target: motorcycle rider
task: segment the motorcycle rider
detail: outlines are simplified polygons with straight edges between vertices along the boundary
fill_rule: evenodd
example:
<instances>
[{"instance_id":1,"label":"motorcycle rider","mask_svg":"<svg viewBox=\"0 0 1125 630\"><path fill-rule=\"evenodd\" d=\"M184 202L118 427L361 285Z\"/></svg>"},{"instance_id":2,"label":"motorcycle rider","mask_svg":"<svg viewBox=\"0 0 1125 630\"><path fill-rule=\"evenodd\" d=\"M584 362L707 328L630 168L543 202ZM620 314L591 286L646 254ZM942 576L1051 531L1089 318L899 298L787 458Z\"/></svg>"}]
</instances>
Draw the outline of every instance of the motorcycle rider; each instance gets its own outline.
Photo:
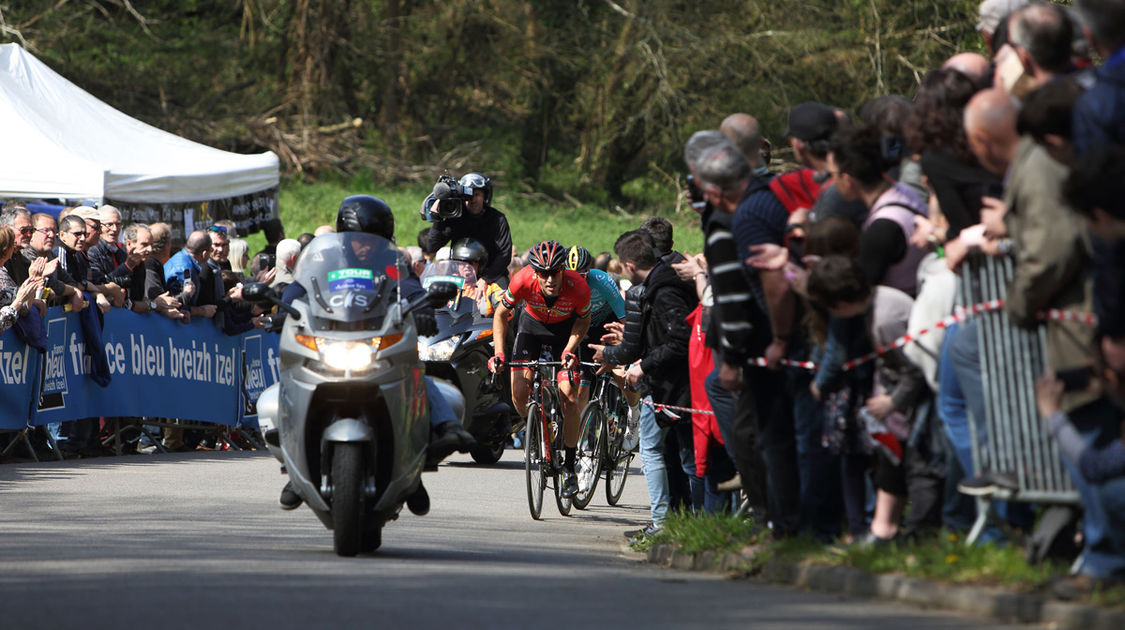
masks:
<instances>
[{"instance_id":1,"label":"motorcycle rider","mask_svg":"<svg viewBox=\"0 0 1125 630\"><path fill-rule=\"evenodd\" d=\"M464 210L446 218L439 218L430 211L442 189L447 192L450 187L439 182L435 187L435 193L430 195L423 203L422 210L423 218L434 223L427 235L424 251L436 251L447 243L466 237L473 239L484 246L488 254L487 261L478 272L478 287L483 291L490 283L495 283L505 290L509 282L508 269L512 256L512 243L509 225L505 215L491 205L493 191L491 180L480 173L472 172L463 176L459 183L472 197L464 203Z\"/></svg>"},{"instance_id":2,"label":"motorcycle rider","mask_svg":"<svg viewBox=\"0 0 1125 630\"><path fill-rule=\"evenodd\" d=\"M485 267L488 257L488 251L479 241L466 237L455 241L450 247L450 260L464 262L470 264L480 280L479 275ZM482 291L478 285L471 288L465 287L465 293L476 300L479 311L486 316L492 315L503 294L504 288L492 281Z\"/></svg>"},{"instance_id":3,"label":"motorcycle rider","mask_svg":"<svg viewBox=\"0 0 1125 630\"><path fill-rule=\"evenodd\" d=\"M509 317L522 301L525 305L519 320L511 354L516 361L533 361L538 359L544 347L550 348L552 355L562 361L564 369L558 373L558 387L564 419L563 428L565 446L564 483L560 495L571 498L578 490L577 476L574 471L580 407L578 403L579 384L572 381L578 375L578 351L590 324L590 290L586 283L577 273L566 268L566 253L562 245L553 240L538 243L529 252L529 265L517 272L495 312L493 328L496 347L488 368L494 373L500 372L505 362L503 344L509 323ZM511 369L512 403L522 419L526 420L529 391L532 379L531 369L524 365Z\"/></svg>"},{"instance_id":4,"label":"motorcycle rider","mask_svg":"<svg viewBox=\"0 0 1125 630\"><path fill-rule=\"evenodd\" d=\"M431 428L431 436L428 451L428 465L435 465L454 451L467 452L477 441L464 429L432 380L425 378ZM355 195L344 198L337 212L336 232L362 232L379 236L394 242L394 217L388 205L380 199L369 195ZM437 333L436 319L432 308L424 306L414 311L413 316L418 336L430 336ZM398 282L403 297L411 301L425 293L413 271ZM429 498L424 487L420 483L418 490L407 501L408 508L415 514L425 514L429 507ZM283 509L290 510L300 506L303 501L289 482L283 489L279 501ZM281 301L288 304L305 296L308 292L299 282L287 285ZM354 252L361 260L364 252Z\"/></svg>"}]
</instances>

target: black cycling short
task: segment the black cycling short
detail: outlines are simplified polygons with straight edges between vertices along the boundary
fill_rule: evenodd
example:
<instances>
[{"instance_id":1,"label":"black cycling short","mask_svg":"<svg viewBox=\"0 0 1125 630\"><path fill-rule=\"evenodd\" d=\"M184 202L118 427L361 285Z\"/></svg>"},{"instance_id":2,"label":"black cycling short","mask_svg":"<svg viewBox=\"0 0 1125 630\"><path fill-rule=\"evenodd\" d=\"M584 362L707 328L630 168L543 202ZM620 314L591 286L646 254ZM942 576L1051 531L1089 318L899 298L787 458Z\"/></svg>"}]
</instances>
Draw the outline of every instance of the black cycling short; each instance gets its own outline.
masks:
<instances>
[{"instance_id":1,"label":"black cycling short","mask_svg":"<svg viewBox=\"0 0 1125 630\"><path fill-rule=\"evenodd\" d=\"M540 359L544 349L548 349L553 361L560 361L569 340L575 319L574 317L548 325L526 314L518 318L519 322L510 360L514 362L533 361ZM569 381L569 376L566 370L559 370L559 381ZM512 370L529 370L530 368L523 366L513 366Z\"/></svg>"}]
</instances>

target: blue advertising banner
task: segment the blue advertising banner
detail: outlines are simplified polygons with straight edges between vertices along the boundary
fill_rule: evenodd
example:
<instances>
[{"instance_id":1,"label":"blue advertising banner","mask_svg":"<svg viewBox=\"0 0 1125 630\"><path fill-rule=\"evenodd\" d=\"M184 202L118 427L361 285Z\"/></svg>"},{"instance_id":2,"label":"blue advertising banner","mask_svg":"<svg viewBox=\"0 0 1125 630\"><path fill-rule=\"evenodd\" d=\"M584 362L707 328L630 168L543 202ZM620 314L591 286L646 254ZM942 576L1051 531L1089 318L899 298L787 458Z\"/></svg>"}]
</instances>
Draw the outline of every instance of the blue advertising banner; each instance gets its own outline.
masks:
<instances>
[{"instance_id":1,"label":"blue advertising banner","mask_svg":"<svg viewBox=\"0 0 1125 630\"><path fill-rule=\"evenodd\" d=\"M79 325L78 316L51 309L46 322L48 345L43 361L41 396L32 424L39 425L88 417L137 416L177 418L231 425L236 425L241 415L242 362L243 338L226 336L208 320L197 320L188 325L157 316L137 314L123 309L111 309L105 316L100 342L105 354L110 381L106 387L99 386L90 376L95 367L85 352L86 338ZM264 365L260 372L269 372Z\"/></svg>"},{"instance_id":2,"label":"blue advertising banner","mask_svg":"<svg viewBox=\"0 0 1125 630\"><path fill-rule=\"evenodd\" d=\"M28 425L28 420L34 398L35 389L40 372L41 354L23 343L12 328L0 333L0 411L0 429L22 429Z\"/></svg>"},{"instance_id":3,"label":"blue advertising banner","mask_svg":"<svg viewBox=\"0 0 1125 630\"><path fill-rule=\"evenodd\" d=\"M277 382L279 377L278 369L279 363L279 335L260 331L253 331L241 335L242 348L240 405L241 413L240 424L257 429L257 417L256 402L262 391Z\"/></svg>"}]
</instances>

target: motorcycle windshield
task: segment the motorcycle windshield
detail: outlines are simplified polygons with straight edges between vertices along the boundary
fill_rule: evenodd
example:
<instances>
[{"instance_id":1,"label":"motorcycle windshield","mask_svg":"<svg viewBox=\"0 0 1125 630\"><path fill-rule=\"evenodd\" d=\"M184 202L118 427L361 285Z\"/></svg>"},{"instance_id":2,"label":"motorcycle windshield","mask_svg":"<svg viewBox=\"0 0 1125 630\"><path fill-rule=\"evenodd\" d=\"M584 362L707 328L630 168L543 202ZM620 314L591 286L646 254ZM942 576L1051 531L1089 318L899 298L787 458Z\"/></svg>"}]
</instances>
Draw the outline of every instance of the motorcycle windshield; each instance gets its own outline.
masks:
<instances>
[{"instance_id":1,"label":"motorcycle windshield","mask_svg":"<svg viewBox=\"0 0 1125 630\"><path fill-rule=\"evenodd\" d=\"M405 277L409 272L404 259L394 244L376 235L354 232L324 234L315 238L303 251L298 261L295 274L296 280L307 290L310 314L314 317L337 322L352 322L385 315L389 305L398 300L398 279Z\"/></svg>"},{"instance_id":2,"label":"motorcycle windshield","mask_svg":"<svg viewBox=\"0 0 1125 630\"><path fill-rule=\"evenodd\" d=\"M435 262L427 266L420 279L424 289L434 282L443 281L453 282L460 289L475 285L477 281L477 277L471 265L462 261L444 260Z\"/></svg>"},{"instance_id":3,"label":"motorcycle windshield","mask_svg":"<svg viewBox=\"0 0 1125 630\"><path fill-rule=\"evenodd\" d=\"M477 278L472 266L464 261L442 260L433 263L426 267L420 279L423 289L428 288L433 282L453 282L461 291L442 308L454 312L466 310L471 313L473 306L473 299L464 299L463 289L475 287Z\"/></svg>"}]
</instances>

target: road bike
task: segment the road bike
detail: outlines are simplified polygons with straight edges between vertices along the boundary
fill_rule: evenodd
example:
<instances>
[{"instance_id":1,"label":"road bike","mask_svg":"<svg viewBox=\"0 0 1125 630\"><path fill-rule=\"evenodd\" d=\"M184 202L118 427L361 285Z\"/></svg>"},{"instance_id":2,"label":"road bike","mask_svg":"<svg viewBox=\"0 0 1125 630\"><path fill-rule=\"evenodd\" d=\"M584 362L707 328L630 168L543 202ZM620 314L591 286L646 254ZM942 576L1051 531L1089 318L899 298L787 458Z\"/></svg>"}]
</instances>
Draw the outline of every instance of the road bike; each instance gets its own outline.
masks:
<instances>
[{"instance_id":1,"label":"road bike","mask_svg":"<svg viewBox=\"0 0 1125 630\"><path fill-rule=\"evenodd\" d=\"M579 509L585 509L591 501L601 473L605 471L605 495L608 505L616 505L622 495L630 464L635 454L634 449L626 450L623 445L628 419L629 408L625 397L614 381L610 373L598 375L591 398L581 413L578 436L576 464L579 488L573 499L573 505ZM594 367L601 367L597 364L582 363Z\"/></svg>"},{"instance_id":2,"label":"road bike","mask_svg":"<svg viewBox=\"0 0 1125 630\"><path fill-rule=\"evenodd\" d=\"M541 518L543 495L549 480L554 492L556 505L561 515L568 516L572 508L572 499L561 495L565 449L563 434L563 416L555 375L562 362L545 360L510 362L509 367L532 367L532 382L529 397L524 453L527 495L530 514L537 521Z\"/></svg>"}]
</instances>

